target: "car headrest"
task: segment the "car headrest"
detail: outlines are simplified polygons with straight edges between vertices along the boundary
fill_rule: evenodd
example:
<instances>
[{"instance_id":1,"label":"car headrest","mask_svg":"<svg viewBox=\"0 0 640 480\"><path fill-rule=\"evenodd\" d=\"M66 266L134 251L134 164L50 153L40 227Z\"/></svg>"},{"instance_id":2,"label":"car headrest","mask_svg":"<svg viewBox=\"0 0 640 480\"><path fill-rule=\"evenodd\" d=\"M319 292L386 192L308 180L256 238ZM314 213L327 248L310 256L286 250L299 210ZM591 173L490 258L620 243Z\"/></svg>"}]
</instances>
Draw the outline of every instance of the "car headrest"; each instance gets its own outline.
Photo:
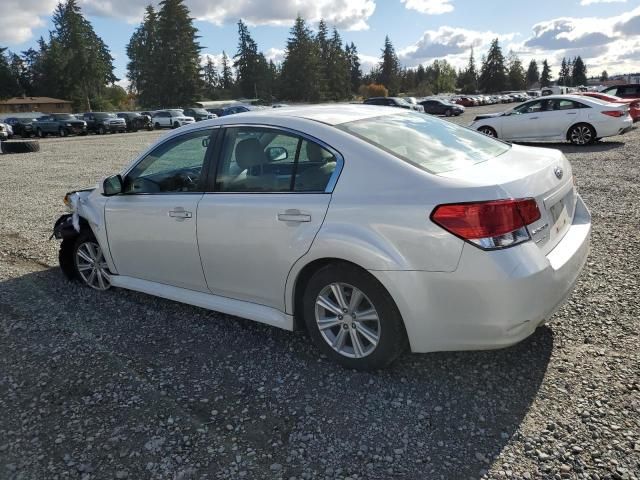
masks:
<instances>
[{"instance_id":1,"label":"car headrest","mask_svg":"<svg viewBox=\"0 0 640 480\"><path fill-rule=\"evenodd\" d=\"M254 138L249 138L239 142L236 146L235 151L235 159L238 166L244 170L259 165L266 163L266 155L258 139Z\"/></svg>"},{"instance_id":2,"label":"car headrest","mask_svg":"<svg viewBox=\"0 0 640 480\"><path fill-rule=\"evenodd\" d=\"M307 157L309 161L316 162L327 162L333 160L333 155L329 152L315 143L311 142L306 142L306 149Z\"/></svg>"}]
</instances>

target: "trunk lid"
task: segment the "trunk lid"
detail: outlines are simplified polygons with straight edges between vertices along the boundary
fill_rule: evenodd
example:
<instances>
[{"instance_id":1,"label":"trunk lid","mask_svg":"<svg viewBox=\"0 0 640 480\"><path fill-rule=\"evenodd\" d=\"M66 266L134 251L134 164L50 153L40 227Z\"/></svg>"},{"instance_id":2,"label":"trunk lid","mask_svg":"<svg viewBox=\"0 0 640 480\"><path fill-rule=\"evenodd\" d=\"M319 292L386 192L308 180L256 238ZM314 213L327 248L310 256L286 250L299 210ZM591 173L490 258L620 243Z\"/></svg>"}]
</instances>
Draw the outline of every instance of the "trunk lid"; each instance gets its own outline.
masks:
<instances>
[{"instance_id":1,"label":"trunk lid","mask_svg":"<svg viewBox=\"0 0 640 480\"><path fill-rule=\"evenodd\" d=\"M531 197L536 200L542 218L528 226L532 239L545 254L551 251L560 241L569 229L573 219L577 195L574 185L571 165L560 150L513 145L511 149L503 154L486 161L464 168L439 174L440 176L454 179L463 180L473 186L497 186L503 193L503 198L524 198ZM476 200L495 200L495 198L477 198Z\"/></svg>"}]
</instances>

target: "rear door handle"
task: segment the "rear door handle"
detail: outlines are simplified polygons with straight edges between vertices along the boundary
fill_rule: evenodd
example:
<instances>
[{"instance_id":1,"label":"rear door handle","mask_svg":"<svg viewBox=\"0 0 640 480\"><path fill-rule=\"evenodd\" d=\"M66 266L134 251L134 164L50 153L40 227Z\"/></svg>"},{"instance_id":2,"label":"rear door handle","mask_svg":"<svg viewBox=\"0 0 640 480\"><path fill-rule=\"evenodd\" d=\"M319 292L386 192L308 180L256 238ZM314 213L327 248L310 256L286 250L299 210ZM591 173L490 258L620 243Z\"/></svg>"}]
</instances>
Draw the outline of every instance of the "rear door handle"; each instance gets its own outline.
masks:
<instances>
[{"instance_id":1,"label":"rear door handle","mask_svg":"<svg viewBox=\"0 0 640 480\"><path fill-rule=\"evenodd\" d=\"M176 220L181 221L192 218L192 212L184 210L184 208L182 207L175 207L175 209L169 211L168 213L169 217L175 218Z\"/></svg>"},{"instance_id":2,"label":"rear door handle","mask_svg":"<svg viewBox=\"0 0 640 480\"><path fill-rule=\"evenodd\" d=\"M576 112L567 112L567 115L575 115L578 113Z\"/></svg>"},{"instance_id":3,"label":"rear door handle","mask_svg":"<svg viewBox=\"0 0 640 480\"><path fill-rule=\"evenodd\" d=\"M530 117L530 120L535 120L539 119L539 117Z\"/></svg>"},{"instance_id":4,"label":"rear door handle","mask_svg":"<svg viewBox=\"0 0 640 480\"><path fill-rule=\"evenodd\" d=\"M278 213L277 217L279 221L288 222L311 222L311 215L304 213L299 210L295 209L289 209L284 212Z\"/></svg>"}]
</instances>

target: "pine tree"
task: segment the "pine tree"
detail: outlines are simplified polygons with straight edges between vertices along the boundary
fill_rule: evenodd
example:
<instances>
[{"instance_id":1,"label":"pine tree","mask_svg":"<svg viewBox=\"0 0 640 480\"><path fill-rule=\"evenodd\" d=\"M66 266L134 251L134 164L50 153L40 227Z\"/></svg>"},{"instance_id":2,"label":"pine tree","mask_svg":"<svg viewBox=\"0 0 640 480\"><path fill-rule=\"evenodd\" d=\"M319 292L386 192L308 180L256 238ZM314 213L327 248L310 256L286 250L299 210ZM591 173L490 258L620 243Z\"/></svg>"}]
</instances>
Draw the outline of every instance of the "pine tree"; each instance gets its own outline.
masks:
<instances>
[{"instance_id":1,"label":"pine tree","mask_svg":"<svg viewBox=\"0 0 640 480\"><path fill-rule=\"evenodd\" d=\"M607 81L609 78L607 70L603 70L600 77L600 81Z\"/></svg>"},{"instance_id":2,"label":"pine tree","mask_svg":"<svg viewBox=\"0 0 640 480\"><path fill-rule=\"evenodd\" d=\"M229 62L229 58L224 50L223 52L222 57L222 68L220 84L223 90L229 91L233 88L234 84L232 70Z\"/></svg>"},{"instance_id":3,"label":"pine tree","mask_svg":"<svg viewBox=\"0 0 640 480\"><path fill-rule=\"evenodd\" d=\"M9 59L9 57L6 53L6 48L0 47L0 99L8 98L19 95L20 91L19 79L12 70Z\"/></svg>"},{"instance_id":4,"label":"pine tree","mask_svg":"<svg viewBox=\"0 0 640 480\"><path fill-rule=\"evenodd\" d=\"M571 74L570 68L566 58L563 57L560 68L558 76L558 82L557 80L558 85L565 86L570 86L571 80L570 82Z\"/></svg>"},{"instance_id":5,"label":"pine tree","mask_svg":"<svg viewBox=\"0 0 640 480\"><path fill-rule=\"evenodd\" d=\"M352 42L346 47L346 51L347 59L349 64L351 92L356 94L362 82L362 73L361 66L357 49L356 45Z\"/></svg>"},{"instance_id":6,"label":"pine tree","mask_svg":"<svg viewBox=\"0 0 640 480\"><path fill-rule=\"evenodd\" d=\"M47 46L41 45L42 49L41 54L46 55L44 68L46 72L49 92L55 96L72 98L75 108L91 108L91 99L98 99L104 92L105 86L114 83L117 79L114 74L113 59L108 48L101 38L97 36L91 25L83 16L75 0L68 0L64 3L59 3L55 10L52 18L54 29L50 34L50 41Z\"/></svg>"},{"instance_id":7,"label":"pine tree","mask_svg":"<svg viewBox=\"0 0 640 480\"><path fill-rule=\"evenodd\" d=\"M380 69L379 80L389 91L390 95L395 95L398 93L399 81L399 61L392 43L388 36L386 36L383 51L382 49L381 61L379 65Z\"/></svg>"},{"instance_id":8,"label":"pine tree","mask_svg":"<svg viewBox=\"0 0 640 480\"><path fill-rule=\"evenodd\" d=\"M157 14L152 6L147 6L142 24L135 30L126 48L129 59L127 66L127 77L130 82L130 91L138 95L138 103L145 107L152 108L161 106L159 102L156 79L158 74L158 67L161 62L161 53L157 34L158 24L158 18Z\"/></svg>"},{"instance_id":9,"label":"pine tree","mask_svg":"<svg viewBox=\"0 0 640 480\"><path fill-rule=\"evenodd\" d=\"M162 0L159 5L157 29L158 46L154 61L158 74L155 80L158 86L157 95L157 103L163 107L178 106L188 107L196 100L201 90L200 61L200 52L202 48L198 42L197 30L194 26L188 9L184 4L184 0Z\"/></svg>"},{"instance_id":10,"label":"pine tree","mask_svg":"<svg viewBox=\"0 0 640 480\"><path fill-rule=\"evenodd\" d=\"M267 96L269 88L267 84L268 80L268 67L267 62L263 54L258 51L257 43L253 40L247 27L241 19L238 23L238 33L239 39L238 46L238 50L234 58L234 64L237 74L237 82L241 95L247 98L255 97L259 98Z\"/></svg>"},{"instance_id":11,"label":"pine tree","mask_svg":"<svg viewBox=\"0 0 640 480\"><path fill-rule=\"evenodd\" d=\"M537 63L533 58L529 64L526 75L526 84L527 88L530 88L536 84L540 82L540 75Z\"/></svg>"},{"instance_id":12,"label":"pine tree","mask_svg":"<svg viewBox=\"0 0 640 480\"><path fill-rule=\"evenodd\" d=\"M478 89L478 75L476 66L475 61L473 48L472 47L469 59L466 69L461 71L458 79L458 83L459 87L463 92L468 93L475 93Z\"/></svg>"},{"instance_id":13,"label":"pine tree","mask_svg":"<svg viewBox=\"0 0 640 480\"><path fill-rule=\"evenodd\" d=\"M505 90L507 83L507 77L504 58L497 38L492 41L485 60L482 65L479 81L480 88L486 92L497 92Z\"/></svg>"},{"instance_id":14,"label":"pine tree","mask_svg":"<svg viewBox=\"0 0 640 480\"><path fill-rule=\"evenodd\" d=\"M203 92L206 97L211 100L217 98L217 89L219 84L219 80L217 71L214 62L211 57L208 57L206 63L203 68L203 81L204 85Z\"/></svg>"},{"instance_id":15,"label":"pine tree","mask_svg":"<svg viewBox=\"0 0 640 480\"><path fill-rule=\"evenodd\" d=\"M333 28L332 35L328 47L327 68L325 72L327 84L327 98L331 100L343 100L349 96L351 88L351 77L350 64L345 51L342 46L342 40L336 28Z\"/></svg>"},{"instance_id":16,"label":"pine tree","mask_svg":"<svg viewBox=\"0 0 640 480\"><path fill-rule=\"evenodd\" d=\"M587 83L587 69L581 57L577 56L573 62L571 75L572 81L573 86L585 86Z\"/></svg>"},{"instance_id":17,"label":"pine tree","mask_svg":"<svg viewBox=\"0 0 640 480\"><path fill-rule=\"evenodd\" d=\"M320 99L320 72L318 44L303 18L298 15L290 32L290 36L288 40L280 78L281 95L285 98L291 100L297 100L316 101Z\"/></svg>"},{"instance_id":18,"label":"pine tree","mask_svg":"<svg viewBox=\"0 0 640 480\"><path fill-rule=\"evenodd\" d=\"M517 55L512 51L509 53L508 66L508 84L510 89L515 90L524 90L526 87L526 78L524 69L521 61Z\"/></svg>"},{"instance_id":19,"label":"pine tree","mask_svg":"<svg viewBox=\"0 0 640 480\"><path fill-rule=\"evenodd\" d=\"M541 87L548 87L551 85L552 79L551 70L548 63L546 59L545 60L544 58L542 66L543 64L542 72L540 77L540 81Z\"/></svg>"},{"instance_id":20,"label":"pine tree","mask_svg":"<svg viewBox=\"0 0 640 480\"><path fill-rule=\"evenodd\" d=\"M315 37L316 46L318 54L318 60L319 64L318 73L318 80L317 78L319 92L318 93L320 101L333 97L329 84L329 77L332 75L330 61L331 49L328 28L324 20L320 19L318 26L318 31Z\"/></svg>"}]
</instances>

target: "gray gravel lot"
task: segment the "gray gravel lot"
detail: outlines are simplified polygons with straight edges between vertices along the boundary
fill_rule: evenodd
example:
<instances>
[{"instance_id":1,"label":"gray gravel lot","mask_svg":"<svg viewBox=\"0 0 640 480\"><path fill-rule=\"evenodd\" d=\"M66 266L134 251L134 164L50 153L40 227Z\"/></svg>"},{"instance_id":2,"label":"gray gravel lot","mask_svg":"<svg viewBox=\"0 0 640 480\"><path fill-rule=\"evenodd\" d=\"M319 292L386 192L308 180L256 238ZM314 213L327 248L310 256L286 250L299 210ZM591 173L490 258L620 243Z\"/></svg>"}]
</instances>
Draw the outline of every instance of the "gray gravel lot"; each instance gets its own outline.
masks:
<instances>
[{"instance_id":1,"label":"gray gravel lot","mask_svg":"<svg viewBox=\"0 0 640 480\"><path fill-rule=\"evenodd\" d=\"M321 357L303 333L294 333L121 289L100 293L66 282L56 265L58 242L48 240L53 222L63 210L61 198L70 189L95 184L97 178L115 172L160 134L156 132L43 140L41 153L0 157L0 479L187 479L194 478L301 479L406 479L537 478L640 479L640 310L638 292L640 206L638 202L640 128L583 149L555 143L572 160L580 191L593 214L592 252L573 296L549 324L515 347L496 351L406 355L386 371L371 373L349 372ZM475 107L454 121L467 124L476 113L507 107Z\"/></svg>"}]
</instances>

